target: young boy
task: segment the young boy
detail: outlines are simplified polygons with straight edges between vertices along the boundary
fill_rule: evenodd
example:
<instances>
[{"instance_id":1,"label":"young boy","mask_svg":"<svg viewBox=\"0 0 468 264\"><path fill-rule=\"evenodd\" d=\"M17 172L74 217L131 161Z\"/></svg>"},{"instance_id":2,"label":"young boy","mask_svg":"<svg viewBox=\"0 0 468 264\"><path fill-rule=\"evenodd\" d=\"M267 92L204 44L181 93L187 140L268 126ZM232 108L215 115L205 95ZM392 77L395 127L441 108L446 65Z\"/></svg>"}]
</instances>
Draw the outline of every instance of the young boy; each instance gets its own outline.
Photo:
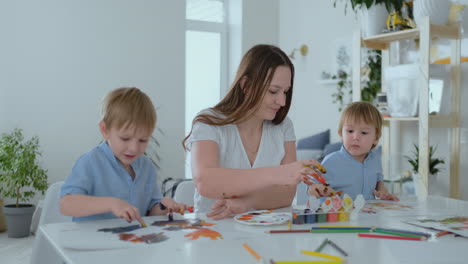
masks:
<instances>
[{"instance_id":1,"label":"young boy","mask_svg":"<svg viewBox=\"0 0 468 264\"><path fill-rule=\"evenodd\" d=\"M385 200L391 200L398 201L399 199L388 191L384 185L381 164L381 157L374 149L380 139L382 126L382 119L378 110L371 104L364 102L354 102L343 111L339 126L338 133L342 139L343 145L339 151L330 154L325 157L322 164L328 172L324 175L333 190L341 190L348 194L354 199L358 194L362 194L366 200L375 199L375 197ZM308 188L309 195L319 196L323 193L324 187L320 188ZM324 192L330 192L330 187L329 189Z\"/></svg>"},{"instance_id":2,"label":"young boy","mask_svg":"<svg viewBox=\"0 0 468 264\"><path fill-rule=\"evenodd\" d=\"M163 215L168 211L185 212L186 204L180 204L167 197L163 198L156 182L156 170L153 164L144 154L156 124L156 113L153 105L149 97L137 88L120 88L111 92L106 96L103 106L103 118L98 125L105 142L79 157L61 190L61 213L68 216L73 216L73 221L78 221L106 219L117 217L126 219L129 223L136 220L144 227L145 224L141 217L147 215Z\"/></svg>"}]
</instances>

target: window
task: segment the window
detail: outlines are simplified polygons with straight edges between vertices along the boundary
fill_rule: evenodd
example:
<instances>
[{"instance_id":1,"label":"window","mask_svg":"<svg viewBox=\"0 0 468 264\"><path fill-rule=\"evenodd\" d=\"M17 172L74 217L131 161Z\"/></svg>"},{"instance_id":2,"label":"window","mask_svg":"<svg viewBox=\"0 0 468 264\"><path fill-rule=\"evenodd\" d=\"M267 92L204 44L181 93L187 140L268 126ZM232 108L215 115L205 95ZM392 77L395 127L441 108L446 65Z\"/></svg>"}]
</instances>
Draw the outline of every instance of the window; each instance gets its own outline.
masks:
<instances>
[{"instance_id":1,"label":"window","mask_svg":"<svg viewBox=\"0 0 468 264\"><path fill-rule=\"evenodd\" d=\"M192 121L196 114L201 110L213 106L219 102L221 96L227 85L227 68L226 64L227 44L227 39L226 6L223 0L186 0L186 59L185 63L186 67L185 112L185 130L186 134L190 133ZM186 165L186 178L191 178L191 168Z\"/></svg>"}]
</instances>

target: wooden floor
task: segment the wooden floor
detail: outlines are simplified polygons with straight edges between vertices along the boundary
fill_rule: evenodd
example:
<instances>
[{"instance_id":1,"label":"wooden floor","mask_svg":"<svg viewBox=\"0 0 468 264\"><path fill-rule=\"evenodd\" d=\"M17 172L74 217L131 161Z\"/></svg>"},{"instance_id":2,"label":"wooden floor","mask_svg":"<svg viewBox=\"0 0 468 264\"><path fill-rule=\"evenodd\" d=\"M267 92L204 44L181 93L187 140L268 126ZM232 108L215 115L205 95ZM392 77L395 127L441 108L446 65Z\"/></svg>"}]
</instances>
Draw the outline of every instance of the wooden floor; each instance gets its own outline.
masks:
<instances>
[{"instance_id":1,"label":"wooden floor","mask_svg":"<svg viewBox=\"0 0 468 264\"><path fill-rule=\"evenodd\" d=\"M6 231L0 234L0 263L5 264L30 264L30 258L32 251L32 247L34 239L34 236L30 236L25 238L9 238Z\"/></svg>"}]
</instances>

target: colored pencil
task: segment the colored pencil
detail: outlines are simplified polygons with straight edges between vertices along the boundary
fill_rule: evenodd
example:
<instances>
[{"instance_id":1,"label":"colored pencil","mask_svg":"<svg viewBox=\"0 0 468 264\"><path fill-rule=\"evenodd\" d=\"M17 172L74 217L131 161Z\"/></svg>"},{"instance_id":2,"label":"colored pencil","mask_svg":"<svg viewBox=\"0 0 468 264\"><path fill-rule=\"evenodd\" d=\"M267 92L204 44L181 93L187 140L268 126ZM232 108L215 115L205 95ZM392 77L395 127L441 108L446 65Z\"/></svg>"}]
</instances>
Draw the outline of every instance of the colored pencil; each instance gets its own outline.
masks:
<instances>
[{"instance_id":1,"label":"colored pencil","mask_svg":"<svg viewBox=\"0 0 468 264\"><path fill-rule=\"evenodd\" d=\"M416 237L411 237L393 236L386 235L368 234L363 234L361 233L357 235L360 237L376 238L389 239L405 240L422 241L423 241L427 239L426 237L414 238Z\"/></svg>"},{"instance_id":2,"label":"colored pencil","mask_svg":"<svg viewBox=\"0 0 468 264\"><path fill-rule=\"evenodd\" d=\"M423 232L412 231L397 229L380 228L375 228L383 231L387 231L403 233L416 235L430 237L431 235L431 234Z\"/></svg>"},{"instance_id":3,"label":"colored pencil","mask_svg":"<svg viewBox=\"0 0 468 264\"><path fill-rule=\"evenodd\" d=\"M439 232L434 236L438 237L443 236L448 234L452 234L452 232L448 231L442 231L440 232Z\"/></svg>"},{"instance_id":4,"label":"colored pencil","mask_svg":"<svg viewBox=\"0 0 468 264\"><path fill-rule=\"evenodd\" d=\"M324 240L320 245L315 251L316 252L321 252L321 251L326 245L328 241L328 239L324 239Z\"/></svg>"},{"instance_id":5,"label":"colored pencil","mask_svg":"<svg viewBox=\"0 0 468 264\"><path fill-rule=\"evenodd\" d=\"M261 259L261 257L246 243L244 243L243 246L257 261L260 261Z\"/></svg>"},{"instance_id":6,"label":"colored pencil","mask_svg":"<svg viewBox=\"0 0 468 264\"><path fill-rule=\"evenodd\" d=\"M279 264L341 264L344 262L340 261L333 261L329 260L323 261L319 260L315 260L313 261L278 261L274 263Z\"/></svg>"},{"instance_id":7,"label":"colored pencil","mask_svg":"<svg viewBox=\"0 0 468 264\"><path fill-rule=\"evenodd\" d=\"M341 264L344 262L340 261L333 261L329 260L323 261L319 260L315 260L313 261L278 261L274 263L279 264Z\"/></svg>"},{"instance_id":8,"label":"colored pencil","mask_svg":"<svg viewBox=\"0 0 468 264\"><path fill-rule=\"evenodd\" d=\"M308 229L292 229L290 230L271 230L265 232L267 233L310 233L310 230Z\"/></svg>"},{"instance_id":9,"label":"colored pencil","mask_svg":"<svg viewBox=\"0 0 468 264\"><path fill-rule=\"evenodd\" d=\"M341 257L329 255L327 254L316 252L304 250L299 251L304 254L320 257L329 259L337 261L343 261L343 259Z\"/></svg>"},{"instance_id":10,"label":"colored pencil","mask_svg":"<svg viewBox=\"0 0 468 264\"><path fill-rule=\"evenodd\" d=\"M359 227L312 227L311 230L371 230L372 228L361 227L357 228Z\"/></svg>"},{"instance_id":11,"label":"colored pencil","mask_svg":"<svg viewBox=\"0 0 468 264\"><path fill-rule=\"evenodd\" d=\"M347 256L349 255L340 247L336 244L330 240L328 240L328 244L329 244L342 254L342 255Z\"/></svg>"},{"instance_id":12,"label":"colored pencil","mask_svg":"<svg viewBox=\"0 0 468 264\"><path fill-rule=\"evenodd\" d=\"M317 227L324 228L351 228L364 229L368 229L377 228L375 227L358 226L341 226L325 225L320 225ZM315 228L314 226L313 228Z\"/></svg>"},{"instance_id":13,"label":"colored pencil","mask_svg":"<svg viewBox=\"0 0 468 264\"><path fill-rule=\"evenodd\" d=\"M313 229L309 231L312 233L359 233L368 232L371 230L369 229L349 229L345 230L341 229L321 229L317 230Z\"/></svg>"},{"instance_id":14,"label":"colored pencil","mask_svg":"<svg viewBox=\"0 0 468 264\"><path fill-rule=\"evenodd\" d=\"M406 233L390 231L388 231L377 228L378 229L373 230L374 233L379 233L389 235L399 236L406 237L414 237L419 238L424 237L426 236L417 235Z\"/></svg>"}]
</instances>

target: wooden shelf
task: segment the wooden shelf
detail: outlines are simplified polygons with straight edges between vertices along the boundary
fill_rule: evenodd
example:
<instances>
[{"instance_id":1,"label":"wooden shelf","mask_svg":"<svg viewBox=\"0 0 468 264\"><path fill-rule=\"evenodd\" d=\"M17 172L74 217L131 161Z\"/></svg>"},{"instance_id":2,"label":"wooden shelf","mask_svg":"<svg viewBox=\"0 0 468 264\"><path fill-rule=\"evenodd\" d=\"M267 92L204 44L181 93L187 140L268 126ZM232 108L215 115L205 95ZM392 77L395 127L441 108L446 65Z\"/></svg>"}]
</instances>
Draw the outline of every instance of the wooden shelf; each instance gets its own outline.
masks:
<instances>
[{"instance_id":1,"label":"wooden shelf","mask_svg":"<svg viewBox=\"0 0 468 264\"><path fill-rule=\"evenodd\" d=\"M417 27L416 29L412 29L393 32L381 34L374 36L369 37L362 40L362 46L373 49L380 49L378 50L388 49L389 43L395 41L413 39L419 39L420 31ZM438 37L448 39L456 39L460 38L461 33L457 26L436 25L430 25L430 33L432 37Z\"/></svg>"},{"instance_id":2,"label":"wooden shelf","mask_svg":"<svg viewBox=\"0 0 468 264\"><path fill-rule=\"evenodd\" d=\"M429 127L434 128L452 128L459 127L459 120L458 120L456 115L430 115L429 118ZM419 122L419 117L383 117L384 125L389 125L390 120L391 121L402 122L410 122L412 121Z\"/></svg>"},{"instance_id":3,"label":"wooden shelf","mask_svg":"<svg viewBox=\"0 0 468 264\"><path fill-rule=\"evenodd\" d=\"M384 121L413 121L418 121L419 119L419 117L384 117Z\"/></svg>"},{"instance_id":4,"label":"wooden shelf","mask_svg":"<svg viewBox=\"0 0 468 264\"><path fill-rule=\"evenodd\" d=\"M421 72L418 77L419 88L419 96L418 117L388 117L384 118L382 133L382 154L383 160L398 151L398 145L391 141L398 143L404 132L399 125L404 122L411 122L418 126L419 168L418 172L422 179L424 185L428 187L430 138L429 133L430 128L446 128L449 132L449 154L450 158L449 167L449 194L451 198L460 198L460 192L460 121L461 75L460 71L461 37L460 25L447 26L443 25L431 25L429 17L424 17L421 21L418 28L376 35L362 39L360 29L353 33L353 68L358 70L361 66L361 57L362 47L382 50L382 67L390 66L390 42L415 39L419 40L419 67ZM430 52L431 40L436 37L443 39L449 39L451 44L450 83L451 88L450 109L451 113L446 115L429 115L429 78L423 76L430 76ZM353 87L353 101L361 101L361 80L360 71L353 71L352 77ZM387 161L382 163L384 177L390 175L391 164ZM385 84L383 83L382 88L385 92ZM396 139L391 139L391 133Z\"/></svg>"}]
</instances>

